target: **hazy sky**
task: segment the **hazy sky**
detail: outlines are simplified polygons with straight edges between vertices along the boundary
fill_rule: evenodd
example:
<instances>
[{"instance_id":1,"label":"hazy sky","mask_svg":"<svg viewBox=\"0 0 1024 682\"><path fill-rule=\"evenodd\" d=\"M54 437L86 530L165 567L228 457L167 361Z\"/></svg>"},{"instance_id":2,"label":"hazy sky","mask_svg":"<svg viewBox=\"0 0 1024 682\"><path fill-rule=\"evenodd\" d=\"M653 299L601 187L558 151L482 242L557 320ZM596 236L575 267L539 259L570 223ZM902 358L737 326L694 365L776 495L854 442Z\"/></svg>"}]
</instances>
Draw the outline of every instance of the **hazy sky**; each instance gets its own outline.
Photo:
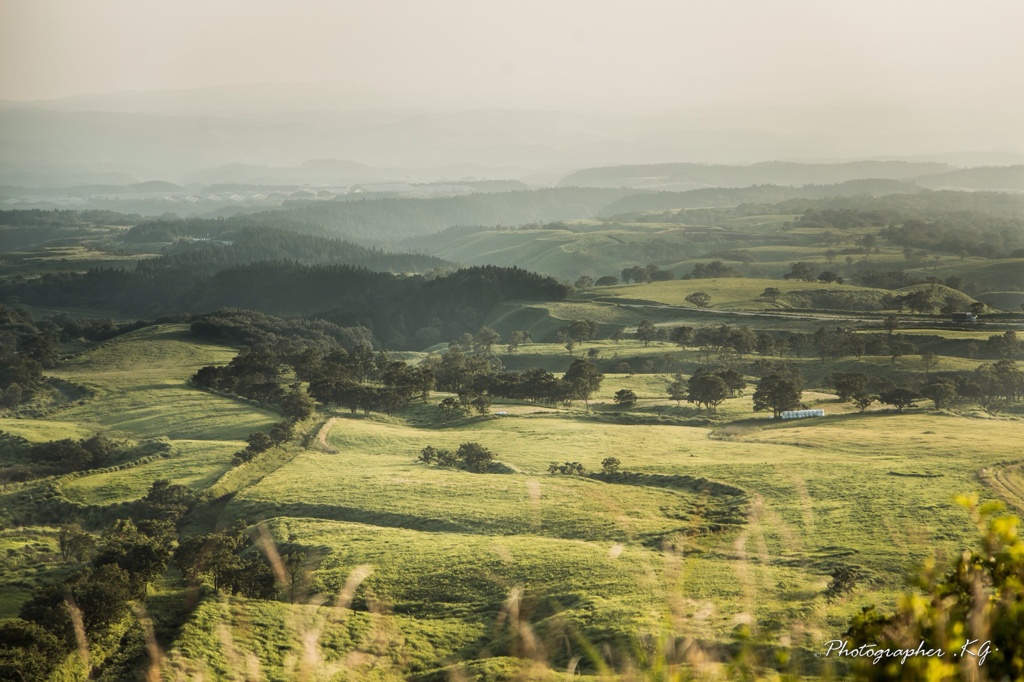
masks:
<instances>
[{"instance_id":1,"label":"hazy sky","mask_svg":"<svg viewBox=\"0 0 1024 682\"><path fill-rule=\"evenodd\" d=\"M588 110L663 111L698 106L908 105L1024 110L1024 2L1017 0L631 0L627 2L604 0L375 0L371 1L259 0L179 0L159 3L134 0L0 0L0 99L31 100L97 92L193 88L235 83L338 81L457 104Z\"/></svg>"}]
</instances>

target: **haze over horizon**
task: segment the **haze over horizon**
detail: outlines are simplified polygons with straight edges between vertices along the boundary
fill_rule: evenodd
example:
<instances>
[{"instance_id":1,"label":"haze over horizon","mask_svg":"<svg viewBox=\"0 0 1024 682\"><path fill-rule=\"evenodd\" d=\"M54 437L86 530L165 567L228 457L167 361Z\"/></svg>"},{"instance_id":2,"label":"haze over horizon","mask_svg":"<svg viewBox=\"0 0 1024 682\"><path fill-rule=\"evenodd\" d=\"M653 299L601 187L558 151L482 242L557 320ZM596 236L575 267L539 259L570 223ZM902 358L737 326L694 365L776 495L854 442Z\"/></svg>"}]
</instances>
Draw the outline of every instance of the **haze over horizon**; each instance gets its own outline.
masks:
<instances>
[{"instance_id":1,"label":"haze over horizon","mask_svg":"<svg viewBox=\"0 0 1024 682\"><path fill-rule=\"evenodd\" d=\"M1012 1L826 3L791 0L771 3L737 0L708 4L661 2L476 3L464 1L362 3L227 1L147 5L119 0L34 2L0 1L0 183L51 184L92 177L184 180L214 168L234 164L290 168L321 157L386 168L456 167L455 174L552 180L570 170L595 165L674 162L745 163L776 159L831 161L864 158L939 159L966 165L1024 162L1024 82L1015 71L1024 60L1024 5Z\"/></svg>"}]
</instances>

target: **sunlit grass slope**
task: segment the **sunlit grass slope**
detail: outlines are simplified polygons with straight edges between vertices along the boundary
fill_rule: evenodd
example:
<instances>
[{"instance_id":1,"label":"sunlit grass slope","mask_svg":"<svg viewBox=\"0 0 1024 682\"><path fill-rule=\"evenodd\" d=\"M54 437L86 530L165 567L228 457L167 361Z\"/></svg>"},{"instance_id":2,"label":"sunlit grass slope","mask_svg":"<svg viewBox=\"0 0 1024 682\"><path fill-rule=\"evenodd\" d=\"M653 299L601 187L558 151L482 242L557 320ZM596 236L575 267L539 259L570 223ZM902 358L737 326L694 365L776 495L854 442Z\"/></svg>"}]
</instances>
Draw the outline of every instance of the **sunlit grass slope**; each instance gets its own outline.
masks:
<instances>
[{"instance_id":1,"label":"sunlit grass slope","mask_svg":"<svg viewBox=\"0 0 1024 682\"><path fill-rule=\"evenodd\" d=\"M65 497L73 501L86 504L99 505L130 501L142 497L155 479L165 479L200 490L207 488L231 467L232 454L246 446L242 441L226 441L179 440L171 442L171 451L166 458L156 460L137 466L116 471L92 474L70 479L61 485Z\"/></svg>"},{"instance_id":2,"label":"sunlit grass slope","mask_svg":"<svg viewBox=\"0 0 1024 682\"><path fill-rule=\"evenodd\" d=\"M186 325L160 325L126 335L63 363L53 374L92 389L96 394L82 404L63 409L52 416L55 420L69 421L139 437L165 436L174 439L237 440L278 420L274 414L235 399L195 390L186 385L189 377L203 365L226 364L238 352L233 348L197 342L189 336Z\"/></svg>"}]
</instances>

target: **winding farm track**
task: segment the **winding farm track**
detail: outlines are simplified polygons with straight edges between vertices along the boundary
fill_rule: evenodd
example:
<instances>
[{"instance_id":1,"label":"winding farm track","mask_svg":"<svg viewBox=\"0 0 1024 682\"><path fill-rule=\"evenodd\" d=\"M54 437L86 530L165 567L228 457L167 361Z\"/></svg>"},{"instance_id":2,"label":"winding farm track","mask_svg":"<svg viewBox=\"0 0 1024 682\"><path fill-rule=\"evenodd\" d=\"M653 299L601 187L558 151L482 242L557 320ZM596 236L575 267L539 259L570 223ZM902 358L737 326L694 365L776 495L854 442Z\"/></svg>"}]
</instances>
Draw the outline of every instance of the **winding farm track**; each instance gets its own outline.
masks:
<instances>
[{"instance_id":1,"label":"winding farm track","mask_svg":"<svg viewBox=\"0 0 1024 682\"><path fill-rule=\"evenodd\" d=\"M337 417L332 417L326 421L317 434L316 438L316 442L321 450L329 454L337 454L338 450L329 444L326 439L330 431L337 420Z\"/></svg>"},{"instance_id":2,"label":"winding farm track","mask_svg":"<svg viewBox=\"0 0 1024 682\"><path fill-rule=\"evenodd\" d=\"M1024 513L1024 461L1014 463L1002 463L989 467L981 469L978 473L979 478L1005 502L1019 513Z\"/></svg>"}]
</instances>

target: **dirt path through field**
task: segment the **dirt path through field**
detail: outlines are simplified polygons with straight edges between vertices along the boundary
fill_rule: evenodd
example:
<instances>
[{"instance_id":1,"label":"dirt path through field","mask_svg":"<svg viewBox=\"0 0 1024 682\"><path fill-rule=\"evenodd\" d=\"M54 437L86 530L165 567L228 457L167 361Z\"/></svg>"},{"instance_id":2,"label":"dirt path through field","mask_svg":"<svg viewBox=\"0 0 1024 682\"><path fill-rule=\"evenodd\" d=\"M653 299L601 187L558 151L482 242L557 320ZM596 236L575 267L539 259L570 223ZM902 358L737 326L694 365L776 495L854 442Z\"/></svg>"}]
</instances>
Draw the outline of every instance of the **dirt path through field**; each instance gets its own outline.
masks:
<instances>
[{"instance_id":1,"label":"dirt path through field","mask_svg":"<svg viewBox=\"0 0 1024 682\"><path fill-rule=\"evenodd\" d=\"M316 437L316 441L320 449L329 454L337 454L338 450L329 444L326 439L330 431L337 420L335 416L326 421L319 431Z\"/></svg>"},{"instance_id":2,"label":"dirt path through field","mask_svg":"<svg viewBox=\"0 0 1024 682\"><path fill-rule=\"evenodd\" d=\"M1019 512L1024 512L1024 462L1004 463L985 468L978 472L978 476L991 489L1008 504Z\"/></svg>"}]
</instances>

